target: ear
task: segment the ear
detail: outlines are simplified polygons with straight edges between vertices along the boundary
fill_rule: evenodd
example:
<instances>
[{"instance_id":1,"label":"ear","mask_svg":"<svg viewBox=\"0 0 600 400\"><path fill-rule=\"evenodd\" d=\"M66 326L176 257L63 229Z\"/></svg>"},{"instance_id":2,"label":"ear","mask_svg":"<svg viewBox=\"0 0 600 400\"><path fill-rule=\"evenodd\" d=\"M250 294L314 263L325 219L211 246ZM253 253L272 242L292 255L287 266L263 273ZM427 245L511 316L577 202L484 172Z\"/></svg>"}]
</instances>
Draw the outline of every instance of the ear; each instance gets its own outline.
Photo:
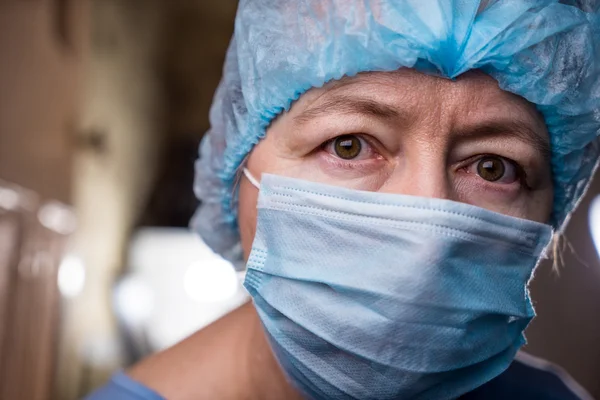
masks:
<instances>
[{"instance_id":1,"label":"ear","mask_svg":"<svg viewBox=\"0 0 600 400\"><path fill-rule=\"evenodd\" d=\"M254 186L242 175L239 185L238 218L238 223L244 260L246 261L250 252L256 231L257 209L258 189Z\"/></svg>"}]
</instances>

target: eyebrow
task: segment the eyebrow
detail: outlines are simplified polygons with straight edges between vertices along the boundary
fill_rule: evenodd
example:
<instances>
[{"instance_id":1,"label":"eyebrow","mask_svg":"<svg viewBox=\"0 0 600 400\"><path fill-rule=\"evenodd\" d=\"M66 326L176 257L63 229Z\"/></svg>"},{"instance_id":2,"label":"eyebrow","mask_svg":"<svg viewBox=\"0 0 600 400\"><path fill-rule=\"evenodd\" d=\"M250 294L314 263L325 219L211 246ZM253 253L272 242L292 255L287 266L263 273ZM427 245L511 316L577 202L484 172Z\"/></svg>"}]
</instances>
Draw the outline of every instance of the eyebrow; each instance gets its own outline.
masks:
<instances>
[{"instance_id":1,"label":"eyebrow","mask_svg":"<svg viewBox=\"0 0 600 400\"><path fill-rule=\"evenodd\" d=\"M298 125L303 125L314 118L339 114L360 114L390 120L401 120L405 127L409 127L414 121L410 114L402 112L391 106L371 99L344 94L331 95L323 102L317 102L293 118ZM551 149L549 141L544 139L528 122L516 119L500 119L481 123L454 133L460 137L498 137L513 138L532 147L547 161L551 159Z\"/></svg>"},{"instance_id":2,"label":"eyebrow","mask_svg":"<svg viewBox=\"0 0 600 400\"><path fill-rule=\"evenodd\" d=\"M465 137L484 137L488 136L499 137L508 137L516 139L530 146L540 153L547 162L551 157L551 149L549 141L540 136L540 134L527 123L523 121L515 120L498 120L494 121L485 122L458 132L456 136Z\"/></svg>"},{"instance_id":3,"label":"eyebrow","mask_svg":"<svg viewBox=\"0 0 600 400\"><path fill-rule=\"evenodd\" d=\"M389 120L396 119L403 119L408 120L408 116L400 112L393 107L377 101L366 98L361 98L345 95L334 95L323 102L313 105L294 117L294 121L300 125L305 123L314 118L335 114L360 114Z\"/></svg>"}]
</instances>

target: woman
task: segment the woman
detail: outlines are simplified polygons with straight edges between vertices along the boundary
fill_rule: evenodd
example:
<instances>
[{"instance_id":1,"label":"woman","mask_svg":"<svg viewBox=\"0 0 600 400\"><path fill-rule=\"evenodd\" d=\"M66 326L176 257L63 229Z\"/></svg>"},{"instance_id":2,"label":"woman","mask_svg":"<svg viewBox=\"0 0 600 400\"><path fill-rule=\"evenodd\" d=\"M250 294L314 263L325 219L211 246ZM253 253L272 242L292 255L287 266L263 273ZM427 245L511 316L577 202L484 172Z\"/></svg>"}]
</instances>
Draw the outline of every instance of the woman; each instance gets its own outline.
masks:
<instances>
[{"instance_id":1,"label":"woman","mask_svg":"<svg viewBox=\"0 0 600 400\"><path fill-rule=\"evenodd\" d=\"M202 203L193 224L212 248L233 261L245 260L247 271L245 285L254 300L177 345L142 362L90 398L239 399L491 399L495 398L568 399L584 397L555 376L512 361L525 341L522 332L534 315L526 285L538 260L546 254L554 228L558 233L584 192L598 161L600 124L600 19L593 4L561 4L551 1L450 1L446 2L317 0L296 1L254 0L239 4L234 36L211 114L212 129L202 143L195 189Z\"/></svg>"}]
</instances>

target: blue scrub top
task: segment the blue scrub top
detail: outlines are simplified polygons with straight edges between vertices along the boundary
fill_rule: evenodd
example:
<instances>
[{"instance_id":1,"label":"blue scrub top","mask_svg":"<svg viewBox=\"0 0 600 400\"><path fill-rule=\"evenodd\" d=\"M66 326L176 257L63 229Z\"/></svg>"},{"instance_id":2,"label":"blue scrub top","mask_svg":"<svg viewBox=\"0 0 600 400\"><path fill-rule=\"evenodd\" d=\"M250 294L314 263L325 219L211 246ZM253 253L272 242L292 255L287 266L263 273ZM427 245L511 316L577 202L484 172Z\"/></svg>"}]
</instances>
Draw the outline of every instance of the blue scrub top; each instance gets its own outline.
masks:
<instances>
[{"instance_id":1,"label":"blue scrub top","mask_svg":"<svg viewBox=\"0 0 600 400\"><path fill-rule=\"evenodd\" d=\"M162 396L155 392L151 389L132 379L122 372L120 372L112 376L111 380L104 386L100 388L87 397L86 400L165 400Z\"/></svg>"},{"instance_id":2,"label":"blue scrub top","mask_svg":"<svg viewBox=\"0 0 600 400\"><path fill-rule=\"evenodd\" d=\"M473 391L461 397L461 400L594 400L585 391L568 376L549 364L548 367L530 362L528 360L537 360L527 356L525 360L516 359L505 372L496 378ZM114 375L108 384L91 394L85 400L165 400L162 396L120 372Z\"/></svg>"}]
</instances>

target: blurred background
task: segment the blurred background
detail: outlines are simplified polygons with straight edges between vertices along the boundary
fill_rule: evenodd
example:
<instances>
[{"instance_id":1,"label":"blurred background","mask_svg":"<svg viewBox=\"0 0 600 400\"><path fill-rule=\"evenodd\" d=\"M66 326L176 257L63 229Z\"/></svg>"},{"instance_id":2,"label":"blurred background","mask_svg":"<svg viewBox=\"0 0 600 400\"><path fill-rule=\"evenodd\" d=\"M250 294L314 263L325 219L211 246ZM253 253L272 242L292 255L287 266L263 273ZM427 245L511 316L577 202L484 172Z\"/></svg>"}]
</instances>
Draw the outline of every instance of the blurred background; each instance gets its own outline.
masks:
<instances>
[{"instance_id":1,"label":"blurred background","mask_svg":"<svg viewBox=\"0 0 600 400\"><path fill-rule=\"evenodd\" d=\"M0 400L76 400L107 380L112 373L131 364L150 353L164 349L248 300L237 273L186 228L197 203L192 191L193 167L200 139L209 126L207 116L233 26L236 0L1 0L0 5ZM538 269L531 290L539 316L529 327L527 351L557 363L579 381L588 391L600 399L600 262L593 238L600 244L600 181L596 179L569 225L558 272L547 262Z\"/></svg>"}]
</instances>

